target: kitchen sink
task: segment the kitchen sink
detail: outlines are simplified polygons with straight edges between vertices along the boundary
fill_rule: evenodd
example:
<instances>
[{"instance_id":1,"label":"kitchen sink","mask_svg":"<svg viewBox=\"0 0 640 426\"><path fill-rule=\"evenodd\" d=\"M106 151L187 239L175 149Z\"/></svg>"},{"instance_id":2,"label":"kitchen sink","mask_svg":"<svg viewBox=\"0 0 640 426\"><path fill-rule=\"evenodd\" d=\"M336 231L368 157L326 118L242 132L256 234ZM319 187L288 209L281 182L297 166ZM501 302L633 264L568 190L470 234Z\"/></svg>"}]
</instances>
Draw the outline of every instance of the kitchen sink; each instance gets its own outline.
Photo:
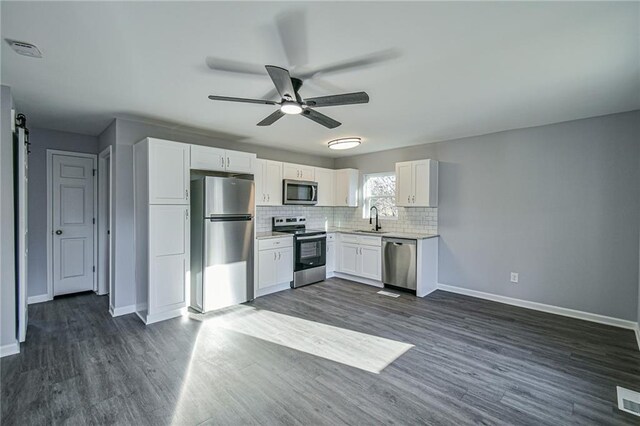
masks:
<instances>
[{"instance_id":1,"label":"kitchen sink","mask_svg":"<svg viewBox=\"0 0 640 426\"><path fill-rule=\"evenodd\" d=\"M388 232L389 231L385 231L379 230L378 231L372 230L356 230L353 232L368 234L384 234Z\"/></svg>"}]
</instances>

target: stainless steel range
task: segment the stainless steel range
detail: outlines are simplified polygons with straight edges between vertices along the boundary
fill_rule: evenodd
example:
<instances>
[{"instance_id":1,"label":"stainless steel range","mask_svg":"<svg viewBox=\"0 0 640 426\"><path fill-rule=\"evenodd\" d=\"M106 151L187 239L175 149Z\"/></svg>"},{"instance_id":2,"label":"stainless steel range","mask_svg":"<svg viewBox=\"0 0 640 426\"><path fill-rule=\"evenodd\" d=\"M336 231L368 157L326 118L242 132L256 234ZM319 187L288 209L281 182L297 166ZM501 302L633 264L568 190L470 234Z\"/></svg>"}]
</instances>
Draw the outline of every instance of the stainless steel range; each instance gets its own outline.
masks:
<instances>
[{"instance_id":1,"label":"stainless steel range","mask_svg":"<svg viewBox=\"0 0 640 426\"><path fill-rule=\"evenodd\" d=\"M294 237L294 280L291 288L295 288L325 280L326 276L326 232L322 230L306 229L306 218L302 216L297 217L274 217L272 224L272 231L291 233Z\"/></svg>"}]
</instances>

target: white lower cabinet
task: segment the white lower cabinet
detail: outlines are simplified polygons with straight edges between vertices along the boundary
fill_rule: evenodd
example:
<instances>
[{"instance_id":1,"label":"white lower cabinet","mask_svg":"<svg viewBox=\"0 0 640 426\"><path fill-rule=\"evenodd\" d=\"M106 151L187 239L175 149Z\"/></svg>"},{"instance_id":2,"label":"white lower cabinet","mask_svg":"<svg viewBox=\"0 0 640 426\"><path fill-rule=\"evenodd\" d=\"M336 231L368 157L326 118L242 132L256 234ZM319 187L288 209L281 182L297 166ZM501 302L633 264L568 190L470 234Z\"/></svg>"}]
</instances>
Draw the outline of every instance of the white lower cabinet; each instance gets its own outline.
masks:
<instances>
[{"instance_id":1,"label":"white lower cabinet","mask_svg":"<svg viewBox=\"0 0 640 426\"><path fill-rule=\"evenodd\" d=\"M361 245L359 248L360 255L359 256L360 269L359 267L360 276L375 280L381 280L381 246L375 247Z\"/></svg>"},{"instance_id":2,"label":"white lower cabinet","mask_svg":"<svg viewBox=\"0 0 640 426\"><path fill-rule=\"evenodd\" d=\"M256 296L261 296L273 291L278 291L282 287L286 288L293 279L293 242L292 237L284 237L270 239L258 240L258 250L257 281Z\"/></svg>"},{"instance_id":3,"label":"white lower cabinet","mask_svg":"<svg viewBox=\"0 0 640 426\"><path fill-rule=\"evenodd\" d=\"M381 280L381 238L376 236L364 236L348 234L341 234L339 238L338 253L338 272L372 280L377 282Z\"/></svg>"},{"instance_id":4,"label":"white lower cabinet","mask_svg":"<svg viewBox=\"0 0 640 426\"><path fill-rule=\"evenodd\" d=\"M146 234L148 245L137 245L137 269L136 276L137 286L136 309L137 314L146 324L150 324L180 315L187 304L186 290L189 281L190 243L189 206L173 205L150 205L147 210L148 218L139 221L136 225L145 227L136 229L138 237Z\"/></svg>"},{"instance_id":5,"label":"white lower cabinet","mask_svg":"<svg viewBox=\"0 0 640 426\"><path fill-rule=\"evenodd\" d=\"M329 277L333 276L336 269L336 247L335 234L327 234L326 255L326 276Z\"/></svg>"}]
</instances>

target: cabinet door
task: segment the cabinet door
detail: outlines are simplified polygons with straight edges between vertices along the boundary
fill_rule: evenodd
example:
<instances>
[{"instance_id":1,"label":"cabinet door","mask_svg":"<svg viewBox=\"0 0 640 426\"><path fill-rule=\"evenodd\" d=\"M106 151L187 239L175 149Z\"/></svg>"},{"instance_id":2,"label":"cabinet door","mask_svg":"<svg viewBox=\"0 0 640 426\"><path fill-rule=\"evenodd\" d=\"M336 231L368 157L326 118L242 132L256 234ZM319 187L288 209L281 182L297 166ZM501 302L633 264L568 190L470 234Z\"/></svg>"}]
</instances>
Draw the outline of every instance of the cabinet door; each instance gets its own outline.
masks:
<instances>
[{"instance_id":1,"label":"cabinet door","mask_svg":"<svg viewBox=\"0 0 640 426\"><path fill-rule=\"evenodd\" d=\"M335 270L336 253L335 252L335 242L327 242L326 249L326 273L329 274L334 272Z\"/></svg>"},{"instance_id":2,"label":"cabinet door","mask_svg":"<svg viewBox=\"0 0 640 426\"><path fill-rule=\"evenodd\" d=\"M242 152L233 151L225 150L226 158L226 171L229 172L239 173L254 174L255 168L256 155L254 154Z\"/></svg>"},{"instance_id":3,"label":"cabinet door","mask_svg":"<svg viewBox=\"0 0 640 426\"><path fill-rule=\"evenodd\" d=\"M360 270L359 276L376 280L381 280L381 247L363 246L359 246L359 261L360 265L359 272Z\"/></svg>"},{"instance_id":4,"label":"cabinet door","mask_svg":"<svg viewBox=\"0 0 640 426\"><path fill-rule=\"evenodd\" d=\"M343 169L335 171L335 206L357 207L358 203L358 196L359 174L358 170L354 169Z\"/></svg>"},{"instance_id":5,"label":"cabinet door","mask_svg":"<svg viewBox=\"0 0 640 426\"><path fill-rule=\"evenodd\" d=\"M258 260L258 288L261 289L272 286L278 283L277 278L278 271L277 270L277 263L278 251L274 249L275 250L265 250L259 251Z\"/></svg>"},{"instance_id":6,"label":"cabinet door","mask_svg":"<svg viewBox=\"0 0 640 426\"><path fill-rule=\"evenodd\" d=\"M254 167L255 198L255 204L258 206L262 205L266 205L266 201L267 199L264 187L264 183L266 164L266 160L256 159Z\"/></svg>"},{"instance_id":7,"label":"cabinet door","mask_svg":"<svg viewBox=\"0 0 640 426\"><path fill-rule=\"evenodd\" d=\"M315 168L310 166L306 166L302 165L303 166L297 166L299 167L300 175L300 180L309 181L314 181L316 180L315 175Z\"/></svg>"},{"instance_id":8,"label":"cabinet door","mask_svg":"<svg viewBox=\"0 0 640 426\"><path fill-rule=\"evenodd\" d=\"M412 197L412 205L416 207L437 207L437 172L438 162L434 160L413 161L413 180L415 200Z\"/></svg>"},{"instance_id":9,"label":"cabinet door","mask_svg":"<svg viewBox=\"0 0 640 426\"><path fill-rule=\"evenodd\" d=\"M283 167L281 162L265 160L263 183L263 191L266 197L266 201L264 205L278 206L282 205L282 190L283 180L282 173Z\"/></svg>"},{"instance_id":10,"label":"cabinet door","mask_svg":"<svg viewBox=\"0 0 640 426\"><path fill-rule=\"evenodd\" d=\"M149 315L152 315L181 308L186 306L186 293L187 279L190 263L189 251L190 247L189 236L190 227L189 223L188 206L172 205L151 205L149 209L149 305Z\"/></svg>"},{"instance_id":11,"label":"cabinet door","mask_svg":"<svg viewBox=\"0 0 640 426\"><path fill-rule=\"evenodd\" d=\"M334 206L334 185L335 187L334 178L335 173L333 170L321 168L315 168L315 179L318 184L318 199L317 206Z\"/></svg>"},{"instance_id":12,"label":"cabinet door","mask_svg":"<svg viewBox=\"0 0 640 426\"><path fill-rule=\"evenodd\" d=\"M149 165L149 204L189 204L189 158L190 146L182 143L160 140L149 139Z\"/></svg>"},{"instance_id":13,"label":"cabinet door","mask_svg":"<svg viewBox=\"0 0 640 426\"><path fill-rule=\"evenodd\" d=\"M198 170L224 171L226 166L225 159L225 151L222 149L198 145L191 145L191 157L190 168Z\"/></svg>"},{"instance_id":14,"label":"cabinet door","mask_svg":"<svg viewBox=\"0 0 640 426\"><path fill-rule=\"evenodd\" d=\"M412 162L402 162L400 163L396 163L396 206L412 206L412 196L414 196Z\"/></svg>"},{"instance_id":15,"label":"cabinet door","mask_svg":"<svg viewBox=\"0 0 640 426\"><path fill-rule=\"evenodd\" d=\"M287 163L283 163L282 168L282 175L283 179L287 179L302 180L302 179L300 171L300 166L296 164Z\"/></svg>"},{"instance_id":16,"label":"cabinet door","mask_svg":"<svg viewBox=\"0 0 640 426\"><path fill-rule=\"evenodd\" d=\"M282 248L277 250L278 254L277 265L277 284L293 281L293 250L290 246L289 248Z\"/></svg>"},{"instance_id":17,"label":"cabinet door","mask_svg":"<svg viewBox=\"0 0 640 426\"><path fill-rule=\"evenodd\" d=\"M358 253L359 247L357 244L345 243L341 243L340 247L339 264L340 272L352 274L357 275L359 274L359 257Z\"/></svg>"}]
</instances>

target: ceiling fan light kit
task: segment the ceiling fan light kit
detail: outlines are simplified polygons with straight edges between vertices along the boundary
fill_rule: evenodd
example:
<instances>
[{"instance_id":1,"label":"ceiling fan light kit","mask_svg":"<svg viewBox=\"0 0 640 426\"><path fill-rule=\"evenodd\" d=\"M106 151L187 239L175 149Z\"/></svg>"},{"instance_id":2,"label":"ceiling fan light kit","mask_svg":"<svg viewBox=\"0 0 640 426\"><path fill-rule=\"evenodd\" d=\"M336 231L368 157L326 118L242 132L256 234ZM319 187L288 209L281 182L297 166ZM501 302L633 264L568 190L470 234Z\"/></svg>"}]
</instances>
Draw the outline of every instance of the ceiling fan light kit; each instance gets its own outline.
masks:
<instances>
[{"instance_id":1,"label":"ceiling fan light kit","mask_svg":"<svg viewBox=\"0 0 640 426\"><path fill-rule=\"evenodd\" d=\"M303 99L298 92L302 84L302 80L291 77L288 70L277 66L267 65L265 67L282 101L278 102L264 99L250 99L213 95L209 95L210 100L272 105L277 105L281 107L259 122L257 126L269 126L286 115L301 115L327 128L332 129L338 127L341 123L311 108L369 103L369 95L365 92L359 92L325 96L313 98Z\"/></svg>"},{"instance_id":2,"label":"ceiling fan light kit","mask_svg":"<svg viewBox=\"0 0 640 426\"><path fill-rule=\"evenodd\" d=\"M299 114L301 113L303 109L301 105L296 102L290 101L282 101L280 109L283 113L288 114Z\"/></svg>"},{"instance_id":3,"label":"ceiling fan light kit","mask_svg":"<svg viewBox=\"0 0 640 426\"><path fill-rule=\"evenodd\" d=\"M341 138L333 140L328 142L328 148L335 150L344 150L354 148L361 144L361 138L355 137L350 137L348 138Z\"/></svg>"}]
</instances>

